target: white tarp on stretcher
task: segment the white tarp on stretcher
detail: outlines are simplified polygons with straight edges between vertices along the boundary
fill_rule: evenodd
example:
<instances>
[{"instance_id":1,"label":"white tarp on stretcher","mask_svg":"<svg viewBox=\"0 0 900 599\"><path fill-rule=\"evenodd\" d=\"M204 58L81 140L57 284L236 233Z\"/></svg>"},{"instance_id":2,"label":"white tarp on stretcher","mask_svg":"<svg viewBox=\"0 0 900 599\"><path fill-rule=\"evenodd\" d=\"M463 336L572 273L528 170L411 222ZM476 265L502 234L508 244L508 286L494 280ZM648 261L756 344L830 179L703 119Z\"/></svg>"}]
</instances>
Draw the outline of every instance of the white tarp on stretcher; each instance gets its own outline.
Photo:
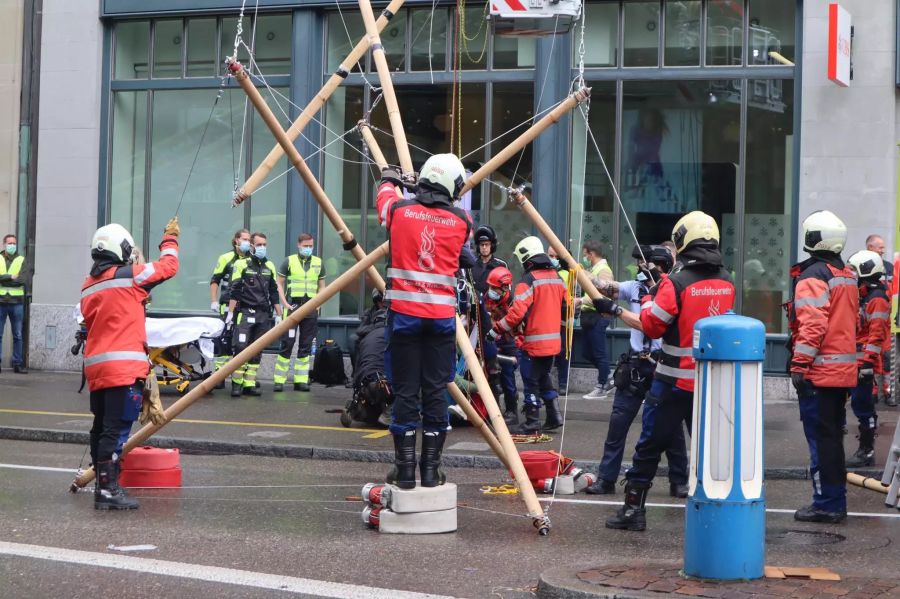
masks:
<instances>
[{"instance_id":1,"label":"white tarp on stretcher","mask_svg":"<svg viewBox=\"0 0 900 599\"><path fill-rule=\"evenodd\" d=\"M158 348L177 346L197 341L204 356L212 358L214 354L212 338L217 337L221 334L224 328L224 322L218 318L210 317L186 317L184 318L146 318L147 343L149 347Z\"/></svg>"}]
</instances>

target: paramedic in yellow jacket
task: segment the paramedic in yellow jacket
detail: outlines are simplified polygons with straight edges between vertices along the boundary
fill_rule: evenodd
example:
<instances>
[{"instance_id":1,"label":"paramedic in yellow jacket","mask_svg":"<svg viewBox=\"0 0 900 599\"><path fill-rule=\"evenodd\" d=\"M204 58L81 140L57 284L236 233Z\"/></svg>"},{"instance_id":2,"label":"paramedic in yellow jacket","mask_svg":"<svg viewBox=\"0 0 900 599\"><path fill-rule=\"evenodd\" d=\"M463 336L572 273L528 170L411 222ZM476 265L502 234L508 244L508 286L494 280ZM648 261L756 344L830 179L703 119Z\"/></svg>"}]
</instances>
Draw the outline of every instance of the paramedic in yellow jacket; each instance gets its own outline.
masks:
<instances>
[{"instance_id":1,"label":"paramedic in yellow jacket","mask_svg":"<svg viewBox=\"0 0 900 599\"><path fill-rule=\"evenodd\" d=\"M278 272L278 289L284 295L281 299L282 305L287 307L283 317L296 310L319 293L325 284L326 272L321 258L313 255L314 239L309 233L301 233L298 238L298 252L286 258ZM297 342L297 356L294 363L293 384L295 391L308 392L312 341L317 335L317 313L314 312L302 320L297 327L290 330L283 344L283 350L276 359L274 381L274 392L282 391L290 369L291 354L295 341Z\"/></svg>"}]
</instances>

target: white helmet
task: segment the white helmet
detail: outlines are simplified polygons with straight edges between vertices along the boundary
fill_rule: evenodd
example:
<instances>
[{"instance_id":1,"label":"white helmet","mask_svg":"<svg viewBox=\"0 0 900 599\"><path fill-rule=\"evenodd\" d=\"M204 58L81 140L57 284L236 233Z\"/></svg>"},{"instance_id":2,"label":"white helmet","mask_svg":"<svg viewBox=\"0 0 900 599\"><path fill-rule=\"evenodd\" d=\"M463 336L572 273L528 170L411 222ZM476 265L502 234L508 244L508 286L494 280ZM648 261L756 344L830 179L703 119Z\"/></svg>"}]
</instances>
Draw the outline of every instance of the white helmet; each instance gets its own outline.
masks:
<instances>
[{"instance_id":1,"label":"white helmet","mask_svg":"<svg viewBox=\"0 0 900 599\"><path fill-rule=\"evenodd\" d=\"M108 225L101 227L94 233L91 244L92 254L95 252L110 252L116 256L120 261L125 262L130 260L135 243L130 233L123 226L113 223Z\"/></svg>"},{"instance_id":2,"label":"white helmet","mask_svg":"<svg viewBox=\"0 0 900 599\"><path fill-rule=\"evenodd\" d=\"M464 185L466 178L466 171L459 158L453 154L437 154L430 157L422 167L418 179L420 183L424 183L447 193L451 198L456 199Z\"/></svg>"},{"instance_id":3,"label":"white helmet","mask_svg":"<svg viewBox=\"0 0 900 599\"><path fill-rule=\"evenodd\" d=\"M802 224L803 240L803 249L808 252L817 251L826 251L839 254L845 246L847 234L847 230L844 222L833 213L827 210L820 210L808 215Z\"/></svg>"},{"instance_id":4,"label":"white helmet","mask_svg":"<svg viewBox=\"0 0 900 599\"><path fill-rule=\"evenodd\" d=\"M876 277L877 278L884 274L884 269L883 260L880 255L873 251L867 250L863 250L855 253L847 261L857 273L860 278Z\"/></svg>"},{"instance_id":5,"label":"white helmet","mask_svg":"<svg viewBox=\"0 0 900 599\"><path fill-rule=\"evenodd\" d=\"M718 245L720 238L720 234L716 221L709 215L701 211L693 211L680 218L673 228L671 238L676 248L677 253L681 253L687 246L696 241L713 241Z\"/></svg>"},{"instance_id":6,"label":"white helmet","mask_svg":"<svg viewBox=\"0 0 900 599\"><path fill-rule=\"evenodd\" d=\"M519 259L522 265L537 255L545 253L543 245L540 239L534 236L529 236L520 241L515 248L514 251L515 256Z\"/></svg>"}]
</instances>

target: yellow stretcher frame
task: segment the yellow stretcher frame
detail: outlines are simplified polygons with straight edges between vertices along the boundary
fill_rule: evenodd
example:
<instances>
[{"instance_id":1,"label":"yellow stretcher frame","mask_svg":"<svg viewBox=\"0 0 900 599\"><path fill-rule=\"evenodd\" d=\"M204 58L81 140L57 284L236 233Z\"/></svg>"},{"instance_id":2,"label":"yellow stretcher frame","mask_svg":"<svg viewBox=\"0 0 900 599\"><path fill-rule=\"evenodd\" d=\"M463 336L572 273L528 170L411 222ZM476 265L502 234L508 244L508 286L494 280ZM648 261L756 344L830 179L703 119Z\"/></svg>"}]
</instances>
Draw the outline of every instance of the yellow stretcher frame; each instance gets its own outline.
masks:
<instances>
[{"instance_id":1,"label":"yellow stretcher frame","mask_svg":"<svg viewBox=\"0 0 900 599\"><path fill-rule=\"evenodd\" d=\"M189 364L179 361L168 352L168 348L149 348L149 358L152 364L152 370L157 378L157 382L160 387L172 385L179 394L184 395L189 389L191 382L202 379L203 375L199 373ZM157 372L157 367L162 367L162 373Z\"/></svg>"}]
</instances>

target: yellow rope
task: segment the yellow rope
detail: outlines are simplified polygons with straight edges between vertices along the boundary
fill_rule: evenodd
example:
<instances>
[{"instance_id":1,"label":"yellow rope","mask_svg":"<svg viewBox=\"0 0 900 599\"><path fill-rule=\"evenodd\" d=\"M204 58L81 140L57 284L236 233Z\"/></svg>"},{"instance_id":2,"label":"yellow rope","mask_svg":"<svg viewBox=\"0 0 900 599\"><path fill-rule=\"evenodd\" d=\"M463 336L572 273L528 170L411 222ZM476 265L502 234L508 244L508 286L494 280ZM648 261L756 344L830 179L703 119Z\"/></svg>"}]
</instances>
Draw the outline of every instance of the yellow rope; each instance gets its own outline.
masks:
<instances>
[{"instance_id":1,"label":"yellow rope","mask_svg":"<svg viewBox=\"0 0 900 599\"><path fill-rule=\"evenodd\" d=\"M517 486L510 484L505 484L503 485L495 486L487 485L480 488L480 490L483 494L490 495L517 495L519 492Z\"/></svg>"},{"instance_id":2,"label":"yellow rope","mask_svg":"<svg viewBox=\"0 0 900 599\"><path fill-rule=\"evenodd\" d=\"M568 294L566 305L566 323L565 342L566 358L568 361L571 357L571 351L574 335L574 327L575 307L574 303L576 290L577 278L577 274L583 267L577 263L574 267L568 270L567 284Z\"/></svg>"},{"instance_id":3,"label":"yellow rope","mask_svg":"<svg viewBox=\"0 0 900 599\"><path fill-rule=\"evenodd\" d=\"M553 440L552 436L545 434L512 434L511 436L514 443L519 444L529 444L546 443Z\"/></svg>"}]
</instances>

